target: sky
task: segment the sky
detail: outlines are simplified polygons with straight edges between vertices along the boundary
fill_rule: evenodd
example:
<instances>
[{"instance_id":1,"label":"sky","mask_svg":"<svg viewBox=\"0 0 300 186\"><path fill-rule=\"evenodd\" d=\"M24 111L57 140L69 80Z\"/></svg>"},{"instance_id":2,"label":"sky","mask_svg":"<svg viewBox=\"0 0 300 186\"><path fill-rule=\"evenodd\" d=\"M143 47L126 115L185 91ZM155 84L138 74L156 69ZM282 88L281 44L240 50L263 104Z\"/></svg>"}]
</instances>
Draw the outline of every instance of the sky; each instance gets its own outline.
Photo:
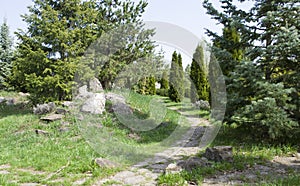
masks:
<instances>
[{"instance_id":1,"label":"sky","mask_svg":"<svg viewBox=\"0 0 300 186\"><path fill-rule=\"evenodd\" d=\"M204 38L209 41L209 38L205 34L205 27L218 33L221 33L222 28L220 25L216 25L216 22L210 18L210 16L205 14L206 10L202 6L202 0L189 0L185 1L179 0L148 0L148 5L145 12L142 17L144 21L160 22L164 22L181 28L188 32L200 40ZM0 23L2 23L5 17L6 18L12 34L11 34L14 38L13 32L17 31L18 28L25 29L26 25L22 20L21 15L27 13L27 7L32 5L32 0L0 0ZM159 43L161 46L166 52L167 60L171 59L171 54L174 50L178 50L183 53L184 66L190 61L191 57L191 52L185 52L173 46L163 44ZM218 0L211 0L214 5L219 6ZM139 0L132 0L137 1Z\"/></svg>"}]
</instances>

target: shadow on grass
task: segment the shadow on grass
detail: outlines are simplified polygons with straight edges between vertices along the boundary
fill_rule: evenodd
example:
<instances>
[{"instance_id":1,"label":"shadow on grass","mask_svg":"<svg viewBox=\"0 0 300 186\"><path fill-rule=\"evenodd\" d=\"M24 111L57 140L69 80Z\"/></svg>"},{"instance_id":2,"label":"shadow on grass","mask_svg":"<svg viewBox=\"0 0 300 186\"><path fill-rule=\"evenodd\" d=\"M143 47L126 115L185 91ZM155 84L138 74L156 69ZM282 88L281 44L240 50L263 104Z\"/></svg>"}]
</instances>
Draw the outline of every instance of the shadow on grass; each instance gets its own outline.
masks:
<instances>
[{"instance_id":1,"label":"shadow on grass","mask_svg":"<svg viewBox=\"0 0 300 186\"><path fill-rule=\"evenodd\" d=\"M12 105L0 104L0 118L2 118L13 115L25 115L30 114L32 113L32 109L27 105L23 103L19 103Z\"/></svg>"}]
</instances>

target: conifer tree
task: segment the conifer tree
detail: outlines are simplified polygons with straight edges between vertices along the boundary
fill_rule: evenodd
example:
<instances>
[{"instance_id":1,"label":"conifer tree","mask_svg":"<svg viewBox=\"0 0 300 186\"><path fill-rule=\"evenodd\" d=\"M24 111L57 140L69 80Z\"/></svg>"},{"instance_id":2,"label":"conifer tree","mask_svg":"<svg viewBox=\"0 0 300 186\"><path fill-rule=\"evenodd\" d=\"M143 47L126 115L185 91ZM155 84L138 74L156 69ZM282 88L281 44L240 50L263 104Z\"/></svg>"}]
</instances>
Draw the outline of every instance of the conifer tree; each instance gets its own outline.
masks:
<instances>
[{"instance_id":1,"label":"conifer tree","mask_svg":"<svg viewBox=\"0 0 300 186\"><path fill-rule=\"evenodd\" d=\"M1 26L0 31L0 89L2 89L6 87L7 85L8 78L11 73L11 69L13 57L13 48L12 50L13 41L9 34L9 28L5 19Z\"/></svg>"},{"instance_id":2,"label":"conifer tree","mask_svg":"<svg viewBox=\"0 0 300 186\"><path fill-rule=\"evenodd\" d=\"M209 1L205 0L204 5L210 15L225 27L224 32L222 37L211 31L208 31L208 35L213 37L216 47L214 53L219 60L226 59L221 66L225 70L225 74L228 78L227 83L228 105L227 103L226 122L236 122L240 127L246 128L253 134L257 135L258 139L262 138L283 141L291 137L296 137L295 129L300 130L299 125L300 117L299 108L299 85L300 79L299 72L300 36L299 38L300 19L298 15L300 8L297 0L293 0L288 2L264 0L262 1L256 0L253 7L248 11L241 10L230 0L221 1L223 10L222 13L215 9ZM241 49L246 51L242 60L238 57L240 52L232 50L232 46L239 46L235 49ZM235 45L229 42L228 39L235 43L237 41L235 32L239 33L240 41ZM295 124L298 120L298 126ZM233 67L233 71L229 69Z\"/></svg>"},{"instance_id":3,"label":"conifer tree","mask_svg":"<svg viewBox=\"0 0 300 186\"><path fill-rule=\"evenodd\" d=\"M182 56L175 51L174 52L172 55L172 60L170 72L169 81L169 92L168 90L169 97L172 101L177 102L181 102L184 96L184 89L183 85L184 81L183 77L184 75L182 64Z\"/></svg>"},{"instance_id":4,"label":"conifer tree","mask_svg":"<svg viewBox=\"0 0 300 186\"><path fill-rule=\"evenodd\" d=\"M97 64L96 60L89 66L98 66L94 73L86 76L92 76L96 74L105 88L110 88L114 79L123 67L131 63L139 57L144 56L152 51L154 47L152 43L146 39L153 34L153 30L144 30L140 17L148 3L142 1L136 4L127 0L123 1L115 0L92 1L70 0L61 1L51 0L35 0L33 6L29 8L29 14L22 16L28 26L26 32L20 30L17 34L20 43L17 49L17 57L13 64L13 74L11 78L11 84L18 90L27 91L31 93L31 99L35 104L43 102L67 100L72 98L72 88L74 84L74 74L82 68L78 66L87 48L99 37L113 29L122 25L136 23L137 27L131 28L135 33L127 43L127 48L124 47L114 53L109 60L105 62L101 61L101 64Z\"/></svg>"},{"instance_id":5,"label":"conifer tree","mask_svg":"<svg viewBox=\"0 0 300 186\"><path fill-rule=\"evenodd\" d=\"M195 102L200 99L201 100L209 101L209 87L208 83L207 76L204 64L204 51L202 46L200 45L198 45L193 56L191 67L190 77L192 81L191 92L192 93L191 97L191 101L194 102Z\"/></svg>"}]
</instances>

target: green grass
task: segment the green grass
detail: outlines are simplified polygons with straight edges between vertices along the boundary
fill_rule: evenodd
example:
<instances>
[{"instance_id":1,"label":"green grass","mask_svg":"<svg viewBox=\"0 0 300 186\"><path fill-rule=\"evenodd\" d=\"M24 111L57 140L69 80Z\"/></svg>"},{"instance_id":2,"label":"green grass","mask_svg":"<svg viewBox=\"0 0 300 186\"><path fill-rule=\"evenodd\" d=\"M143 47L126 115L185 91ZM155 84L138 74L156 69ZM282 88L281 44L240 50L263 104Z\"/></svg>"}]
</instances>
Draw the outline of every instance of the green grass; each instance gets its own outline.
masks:
<instances>
[{"instance_id":1,"label":"green grass","mask_svg":"<svg viewBox=\"0 0 300 186\"><path fill-rule=\"evenodd\" d=\"M0 165L9 164L11 167L7 170L11 173L0 176L0 185L17 185L21 183L33 182L50 185L72 185L73 182L82 178L87 178L85 185L90 185L97 180L101 178L106 177L126 168L129 165L152 155L157 152L169 147L173 142L181 137L188 128L188 124L184 119L179 123L180 114L163 106L156 107L157 101L149 107L156 96L143 96L133 93L126 97L129 104L130 104L137 118L143 120L154 117L156 113L153 110L161 112L157 109L163 109L164 116L159 123L165 123L147 131L133 131L125 125L118 121L114 114L106 112L101 117L97 116L87 116L82 122L72 114L67 115L65 119L69 124L69 130L65 132L60 132L61 122L59 121L49 123L41 122L38 116L32 114L31 106L26 106L19 104L12 106L8 106L4 104L0 104ZM118 168L114 169L101 169L92 161L98 157L102 157L118 161L122 165ZM100 141L89 141L91 136L100 134L104 137L114 137L111 142L96 144ZM0 96L9 97L20 96L16 93L1 92ZM50 135L37 135L35 132L36 129L47 131ZM129 134L135 134L137 138L129 137ZM17 184L11 183L12 180L18 180ZM117 150L116 153L110 153L112 149ZM33 171L39 171L43 174L37 174ZM21 169L29 170L27 172L21 171ZM88 178L86 174L93 174ZM87 127L83 132L82 127ZM62 180L55 183L54 180ZM88 127L89 122L93 124Z\"/></svg>"}]
</instances>

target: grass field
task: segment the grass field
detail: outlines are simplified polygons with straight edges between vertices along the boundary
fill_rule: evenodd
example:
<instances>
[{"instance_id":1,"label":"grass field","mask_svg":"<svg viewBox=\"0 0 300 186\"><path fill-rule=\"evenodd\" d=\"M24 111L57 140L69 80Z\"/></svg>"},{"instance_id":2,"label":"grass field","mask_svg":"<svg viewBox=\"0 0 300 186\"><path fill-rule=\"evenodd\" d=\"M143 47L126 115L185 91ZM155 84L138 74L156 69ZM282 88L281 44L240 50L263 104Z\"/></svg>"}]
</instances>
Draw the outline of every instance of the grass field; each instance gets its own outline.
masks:
<instances>
[{"instance_id":1,"label":"grass field","mask_svg":"<svg viewBox=\"0 0 300 186\"><path fill-rule=\"evenodd\" d=\"M91 116L82 121L77 118L72 114L67 114L64 120L48 123L40 121L39 116L33 115L31 107L23 104L18 104L11 106L0 104L0 185L19 185L23 183L36 183L50 185L73 185L77 183L84 183L84 185L92 185L95 181L125 169L130 165L150 156L154 153L168 147L188 129L188 124L175 110L182 110L189 115L209 118L209 112L191 109L187 100L182 103L174 103L165 98L154 96L142 96L138 94L128 94L127 100L138 120L142 120L159 117L153 111L164 113L160 123L164 123L151 130L147 131L133 131L118 120L114 114L107 112L100 117ZM296 152L297 146L287 145L276 146L262 143L255 143L248 138L243 141L237 140L240 133L227 126L223 126L212 146L219 145L232 145L234 149L234 163L214 163L212 167L203 167L190 172L185 171L172 175L161 175L158 180L161 185L172 185L176 183L183 184L187 181L202 183L203 179L222 172L241 171L258 164L262 166L277 156L289 156ZM261 184L270 185L300 185L300 173L291 169L285 178L276 179L261 177ZM99 156L119 162L120 166L116 168L101 168L92 161ZM20 102L26 100L15 93L0 92L0 96L7 97L17 97ZM37 134L36 129L46 131L48 134ZM113 139L103 142L99 139Z\"/></svg>"}]
</instances>

